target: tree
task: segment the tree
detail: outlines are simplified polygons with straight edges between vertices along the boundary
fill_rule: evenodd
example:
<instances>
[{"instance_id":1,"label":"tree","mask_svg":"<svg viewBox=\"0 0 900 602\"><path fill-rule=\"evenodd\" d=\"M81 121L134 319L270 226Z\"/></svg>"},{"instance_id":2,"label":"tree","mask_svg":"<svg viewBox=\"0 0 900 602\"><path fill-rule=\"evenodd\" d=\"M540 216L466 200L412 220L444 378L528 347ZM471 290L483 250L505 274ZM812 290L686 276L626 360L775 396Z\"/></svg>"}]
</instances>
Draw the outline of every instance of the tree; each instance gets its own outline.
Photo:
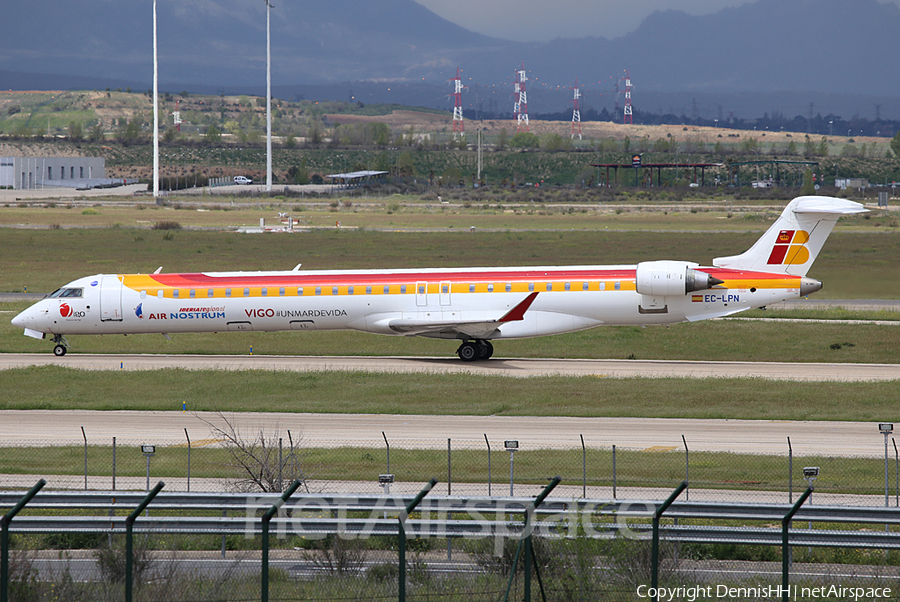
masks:
<instances>
[{"instance_id":1,"label":"tree","mask_svg":"<svg viewBox=\"0 0 900 602\"><path fill-rule=\"evenodd\" d=\"M262 429L254 430L248 435L236 426L234 419L218 413L220 425L204 419L211 429L213 438L220 441L226 452L228 467L234 469L237 475L231 484L235 491L248 492L256 491L267 492L280 492L294 480L301 480L305 485L306 476L301 468L300 459L297 450L299 439L295 441L288 430L288 446L285 450L283 438L271 433L266 433Z\"/></svg>"},{"instance_id":2,"label":"tree","mask_svg":"<svg viewBox=\"0 0 900 602\"><path fill-rule=\"evenodd\" d=\"M891 149L896 157L900 158L900 131L898 131L893 138L890 144Z\"/></svg>"},{"instance_id":3,"label":"tree","mask_svg":"<svg viewBox=\"0 0 900 602\"><path fill-rule=\"evenodd\" d=\"M804 173L803 184L801 192L802 196L816 195L815 186L813 182L812 173L810 169L806 169Z\"/></svg>"},{"instance_id":4,"label":"tree","mask_svg":"<svg viewBox=\"0 0 900 602\"><path fill-rule=\"evenodd\" d=\"M68 136L69 140L76 142L80 142L83 137L83 128L81 123L75 121L71 121L68 126Z\"/></svg>"},{"instance_id":5,"label":"tree","mask_svg":"<svg viewBox=\"0 0 900 602\"><path fill-rule=\"evenodd\" d=\"M498 135L497 142L497 146L501 151L508 145L509 139L508 133L506 128L502 128Z\"/></svg>"},{"instance_id":6,"label":"tree","mask_svg":"<svg viewBox=\"0 0 900 602\"><path fill-rule=\"evenodd\" d=\"M222 133L216 125L212 124L207 128L206 137L207 141L212 145L218 145L221 141Z\"/></svg>"},{"instance_id":7,"label":"tree","mask_svg":"<svg viewBox=\"0 0 900 602\"><path fill-rule=\"evenodd\" d=\"M536 134L529 132L518 132L509 140L509 146L512 148L540 148L540 140Z\"/></svg>"}]
</instances>

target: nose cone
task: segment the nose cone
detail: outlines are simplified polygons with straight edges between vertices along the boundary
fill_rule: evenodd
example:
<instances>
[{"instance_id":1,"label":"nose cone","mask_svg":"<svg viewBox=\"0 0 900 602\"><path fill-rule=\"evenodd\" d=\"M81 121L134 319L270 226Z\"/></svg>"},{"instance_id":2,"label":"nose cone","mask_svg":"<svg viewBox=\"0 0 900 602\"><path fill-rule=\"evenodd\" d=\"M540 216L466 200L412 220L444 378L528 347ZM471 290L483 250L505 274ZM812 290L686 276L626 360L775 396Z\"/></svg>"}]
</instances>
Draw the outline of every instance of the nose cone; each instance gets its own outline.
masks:
<instances>
[{"instance_id":1,"label":"nose cone","mask_svg":"<svg viewBox=\"0 0 900 602\"><path fill-rule=\"evenodd\" d=\"M20 313L11 320L12 325L18 328L24 329L28 328L28 324L32 321L29 317L30 308Z\"/></svg>"}]
</instances>

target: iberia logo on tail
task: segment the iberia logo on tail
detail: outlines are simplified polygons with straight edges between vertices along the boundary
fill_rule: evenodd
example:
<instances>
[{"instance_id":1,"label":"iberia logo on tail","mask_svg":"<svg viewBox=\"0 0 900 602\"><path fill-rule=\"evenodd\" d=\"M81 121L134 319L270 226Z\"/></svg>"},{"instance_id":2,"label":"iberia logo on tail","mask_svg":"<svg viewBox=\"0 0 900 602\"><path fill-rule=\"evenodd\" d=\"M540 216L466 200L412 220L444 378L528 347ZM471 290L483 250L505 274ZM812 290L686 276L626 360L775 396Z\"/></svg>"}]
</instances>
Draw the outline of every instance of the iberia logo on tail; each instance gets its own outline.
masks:
<instances>
[{"instance_id":1,"label":"iberia logo on tail","mask_svg":"<svg viewBox=\"0 0 900 602\"><path fill-rule=\"evenodd\" d=\"M809 240L809 236L808 232L801 230L781 230L778 235L767 263L769 265L779 265L786 264L790 265L803 264L809 261L810 255L808 250L805 245Z\"/></svg>"}]
</instances>

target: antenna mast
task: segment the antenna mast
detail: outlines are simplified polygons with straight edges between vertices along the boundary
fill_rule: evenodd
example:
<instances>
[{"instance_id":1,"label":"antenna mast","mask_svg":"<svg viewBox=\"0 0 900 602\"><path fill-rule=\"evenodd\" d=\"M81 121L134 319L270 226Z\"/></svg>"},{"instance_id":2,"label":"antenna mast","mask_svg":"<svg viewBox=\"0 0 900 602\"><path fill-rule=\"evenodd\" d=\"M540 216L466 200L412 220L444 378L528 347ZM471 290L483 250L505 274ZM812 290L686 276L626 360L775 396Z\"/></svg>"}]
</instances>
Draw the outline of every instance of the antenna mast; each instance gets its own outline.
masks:
<instances>
[{"instance_id":1,"label":"antenna mast","mask_svg":"<svg viewBox=\"0 0 900 602\"><path fill-rule=\"evenodd\" d=\"M462 92L466 87L462 84L460 74L460 68L457 67L456 77L449 80L454 83L454 91L451 95L454 99L454 106L452 128L454 140L465 136L464 127L463 112L461 96Z\"/></svg>"},{"instance_id":2,"label":"antenna mast","mask_svg":"<svg viewBox=\"0 0 900 602\"><path fill-rule=\"evenodd\" d=\"M573 101L569 101L573 103L573 110L572 123L571 138L575 139L577 135L578 140L583 140L582 134L580 108L579 101L581 94L577 78L576 78L574 87L573 88Z\"/></svg>"},{"instance_id":3,"label":"antenna mast","mask_svg":"<svg viewBox=\"0 0 900 602\"><path fill-rule=\"evenodd\" d=\"M632 94L631 96L632 85L629 73L626 69L625 82L625 102L623 118L623 124L633 124Z\"/></svg>"},{"instance_id":4,"label":"antenna mast","mask_svg":"<svg viewBox=\"0 0 900 602\"><path fill-rule=\"evenodd\" d=\"M514 96L517 100L514 104L514 114L517 120L517 132L525 131L529 131L529 122L527 106L527 99L526 84L527 78L523 60L521 69L515 72L514 80L515 78Z\"/></svg>"}]
</instances>

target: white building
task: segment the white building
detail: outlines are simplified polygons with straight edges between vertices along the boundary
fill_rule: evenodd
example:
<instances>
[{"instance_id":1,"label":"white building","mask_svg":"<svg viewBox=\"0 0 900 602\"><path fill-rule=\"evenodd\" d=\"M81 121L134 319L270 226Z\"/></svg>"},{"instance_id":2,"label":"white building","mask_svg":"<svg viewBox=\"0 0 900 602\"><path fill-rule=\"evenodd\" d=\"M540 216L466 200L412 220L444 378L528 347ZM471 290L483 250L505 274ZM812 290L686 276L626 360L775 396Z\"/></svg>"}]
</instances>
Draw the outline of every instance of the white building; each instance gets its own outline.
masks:
<instances>
[{"instance_id":1,"label":"white building","mask_svg":"<svg viewBox=\"0 0 900 602\"><path fill-rule=\"evenodd\" d=\"M87 188L115 183L105 177L105 159L101 157L0 157L0 188L27 189L50 187Z\"/></svg>"}]
</instances>

